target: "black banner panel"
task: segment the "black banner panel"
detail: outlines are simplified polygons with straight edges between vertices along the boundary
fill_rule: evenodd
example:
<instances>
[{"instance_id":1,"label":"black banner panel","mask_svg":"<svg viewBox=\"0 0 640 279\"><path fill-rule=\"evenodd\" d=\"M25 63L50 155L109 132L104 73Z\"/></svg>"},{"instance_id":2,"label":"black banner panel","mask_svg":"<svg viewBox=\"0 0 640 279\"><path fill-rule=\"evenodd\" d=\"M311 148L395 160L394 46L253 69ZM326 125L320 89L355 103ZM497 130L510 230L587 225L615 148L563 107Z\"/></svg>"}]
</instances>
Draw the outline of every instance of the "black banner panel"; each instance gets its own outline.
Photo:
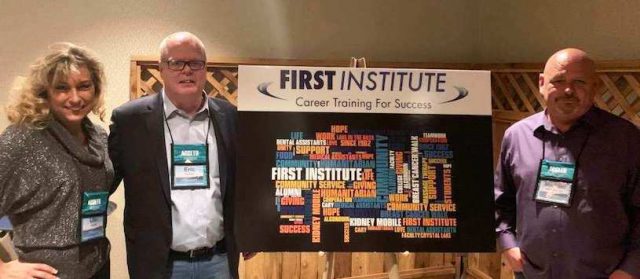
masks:
<instances>
[{"instance_id":1,"label":"black banner panel","mask_svg":"<svg viewBox=\"0 0 640 279\"><path fill-rule=\"evenodd\" d=\"M236 233L241 250L248 251L426 251L434 252L493 251L495 246L493 219L492 166L491 138L491 118L485 116L407 115L344 113L240 112L239 159L236 195Z\"/></svg>"},{"instance_id":2,"label":"black banner panel","mask_svg":"<svg viewBox=\"0 0 640 279\"><path fill-rule=\"evenodd\" d=\"M240 250L249 252L270 251L341 251L490 252L495 250L493 195L491 99L488 72L475 71L277 67L241 66L239 83L238 156L235 192L234 230Z\"/></svg>"}]
</instances>

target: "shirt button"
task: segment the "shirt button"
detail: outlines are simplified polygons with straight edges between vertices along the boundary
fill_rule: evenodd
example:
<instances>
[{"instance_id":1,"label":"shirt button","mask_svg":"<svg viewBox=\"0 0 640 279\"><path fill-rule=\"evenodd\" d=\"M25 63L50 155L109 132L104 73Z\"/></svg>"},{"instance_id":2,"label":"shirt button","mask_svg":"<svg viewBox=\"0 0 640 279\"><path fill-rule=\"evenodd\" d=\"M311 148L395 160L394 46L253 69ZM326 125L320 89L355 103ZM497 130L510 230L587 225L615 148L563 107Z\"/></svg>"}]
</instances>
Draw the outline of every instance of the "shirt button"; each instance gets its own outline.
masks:
<instances>
[{"instance_id":1,"label":"shirt button","mask_svg":"<svg viewBox=\"0 0 640 279\"><path fill-rule=\"evenodd\" d=\"M550 230L554 233L558 231L555 229Z\"/></svg>"},{"instance_id":2,"label":"shirt button","mask_svg":"<svg viewBox=\"0 0 640 279\"><path fill-rule=\"evenodd\" d=\"M558 206L557 205L553 205L553 208L558 208Z\"/></svg>"},{"instance_id":3,"label":"shirt button","mask_svg":"<svg viewBox=\"0 0 640 279\"><path fill-rule=\"evenodd\" d=\"M552 254L553 257L557 257L558 255L558 253L554 252Z\"/></svg>"}]
</instances>

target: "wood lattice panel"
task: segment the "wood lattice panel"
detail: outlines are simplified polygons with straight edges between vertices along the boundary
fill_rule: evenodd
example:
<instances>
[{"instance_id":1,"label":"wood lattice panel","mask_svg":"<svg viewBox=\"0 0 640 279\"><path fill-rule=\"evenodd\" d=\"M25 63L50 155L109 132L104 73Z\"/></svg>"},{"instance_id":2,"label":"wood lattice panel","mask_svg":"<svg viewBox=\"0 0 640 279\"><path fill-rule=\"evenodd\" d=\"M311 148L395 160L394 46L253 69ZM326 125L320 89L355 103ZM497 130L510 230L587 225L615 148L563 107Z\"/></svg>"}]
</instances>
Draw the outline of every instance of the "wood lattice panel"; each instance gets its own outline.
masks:
<instances>
[{"instance_id":1,"label":"wood lattice panel","mask_svg":"<svg viewBox=\"0 0 640 279\"><path fill-rule=\"evenodd\" d=\"M597 105L603 109L611 111L612 113L627 119L640 126L640 72L628 72L626 73L604 73L598 74L603 84L603 85L596 100Z\"/></svg>"},{"instance_id":2,"label":"wood lattice panel","mask_svg":"<svg viewBox=\"0 0 640 279\"><path fill-rule=\"evenodd\" d=\"M529 114L542 110L544 104L544 100L540 94L534 94L538 92L538 74L534 72L509 73L491 72L492 83L492 107L494 111L506 111Z\"/></svg>"}]
</instances>

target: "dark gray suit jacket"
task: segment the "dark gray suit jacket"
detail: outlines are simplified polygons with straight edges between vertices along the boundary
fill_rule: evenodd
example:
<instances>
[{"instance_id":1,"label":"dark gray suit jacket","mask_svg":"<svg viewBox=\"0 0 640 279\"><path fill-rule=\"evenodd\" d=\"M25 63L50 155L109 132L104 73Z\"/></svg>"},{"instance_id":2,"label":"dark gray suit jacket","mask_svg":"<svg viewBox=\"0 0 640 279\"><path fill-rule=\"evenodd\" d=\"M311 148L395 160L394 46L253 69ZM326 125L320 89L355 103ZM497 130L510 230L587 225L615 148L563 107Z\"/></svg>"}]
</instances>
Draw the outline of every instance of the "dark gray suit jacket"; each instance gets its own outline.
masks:
<instances>
[{"instance_id":1,"label":"dark gray suit jacket","mask_svg":"<svg viewBox=\"0 0 640 279\"><path fill-rule=\"evenodd\" d=\"M132 279L141 278L169 278L168 260L172 236L171 198L163 122L162 94L156 94L131 101L115 109L112 114L109 139L109 153L115 169L115 180L112 192L116 189L122 179L124 181L125 193L124 226L129 274ZM235 170L236 108L225 100L208 98L209 112L213 120L217 144L220 169L220 183L223 205L225 242L232 276L237 279L238 254L233 231L233 199Z\"/></svg>"}]
</instances>

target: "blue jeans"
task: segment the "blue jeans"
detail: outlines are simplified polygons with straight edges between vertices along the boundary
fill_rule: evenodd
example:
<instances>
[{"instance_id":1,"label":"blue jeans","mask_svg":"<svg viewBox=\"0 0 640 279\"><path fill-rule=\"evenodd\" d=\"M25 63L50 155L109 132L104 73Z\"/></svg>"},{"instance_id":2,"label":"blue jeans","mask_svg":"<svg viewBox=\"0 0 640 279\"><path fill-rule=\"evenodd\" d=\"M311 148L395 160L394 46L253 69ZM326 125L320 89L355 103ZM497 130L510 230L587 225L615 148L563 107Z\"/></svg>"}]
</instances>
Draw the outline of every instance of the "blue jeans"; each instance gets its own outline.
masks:
<instances>
[{"instance_id":1,"label":"blue jeans","mask_svg":"<svg viewBox=\"0 0 640 279\"><path fill-rule=\"evenodd\" d=\"M210 260L190 261L180 261L176 260L171 263L171 279L231 279L228 262L227 253L214 255Z\"/></svg>"}]
</instances>

